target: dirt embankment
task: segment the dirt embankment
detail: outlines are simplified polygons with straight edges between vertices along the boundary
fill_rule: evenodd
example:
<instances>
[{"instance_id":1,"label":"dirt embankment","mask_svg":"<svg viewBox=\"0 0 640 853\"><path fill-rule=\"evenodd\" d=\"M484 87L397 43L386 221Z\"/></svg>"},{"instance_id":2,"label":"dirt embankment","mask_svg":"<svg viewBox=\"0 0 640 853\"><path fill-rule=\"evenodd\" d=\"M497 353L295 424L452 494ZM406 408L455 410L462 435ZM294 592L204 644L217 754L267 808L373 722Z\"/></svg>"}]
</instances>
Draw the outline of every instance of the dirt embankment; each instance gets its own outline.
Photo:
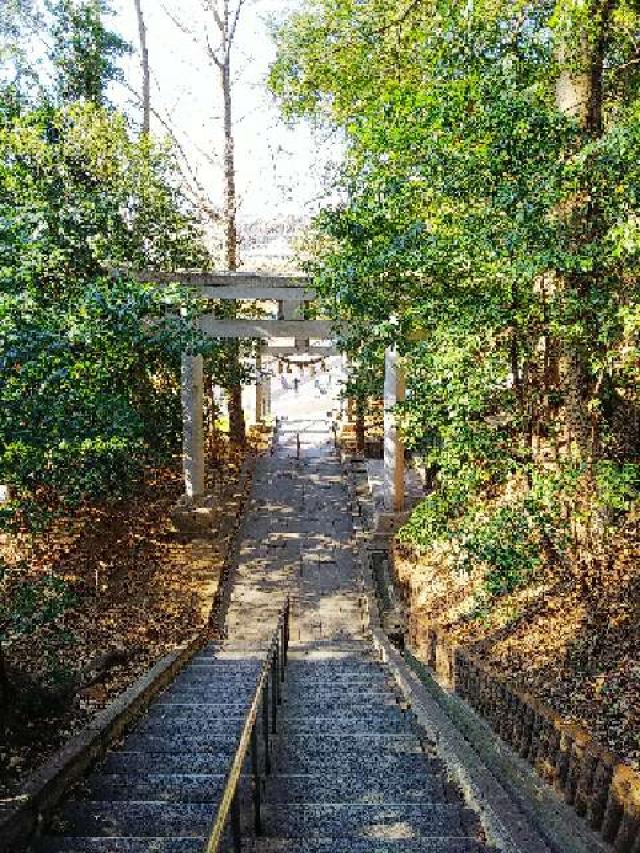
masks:
<instances>
[{"instance_id":1,"label":"dirt embankment","mask_svg":"<svg viewBox=\"0 0 640 853\"><path fill-rule=\"evenodd\" d=\"M149 472L145 484L132 499L117 504L86 506L71 516L59 519L51 530L34 540L4 537L0 549L8 567L3 584L3 596L13 610L25 615L16 621L3 647L9 686L0 705L0 797L10 797L36 768L156 661L195 633L207 620L251 482L251 458L266 447L268 436L254 434L251 450L239 454L222 442L209 460L207 491L216 496L208 528L194 533L180 532L172 521L172 512L183 487L179 465Z\"/></svg>"},{"instance_id":2,"label":"dirt embankment","mask_svg":"<svg viewBox=\"0 0 640 853\"><path fill-rule=\"evenodd\" d=\"M626 530L614 551L616 558L604 565L542 566L525 586L488 604L481 594L484 571L480 568L473 573L457 572L447 552L420 555L405 545L395 544L393 554L395 573L405 592L408 605L411 641L419 656L426 660L427 629L438 628L453 642L483 658L494 671L512 679L515 685L550 706L568 722L579 724L599 742L636 769L640 768L640 547L636 520L633 530Z\"/></svg>"}]
</instances>

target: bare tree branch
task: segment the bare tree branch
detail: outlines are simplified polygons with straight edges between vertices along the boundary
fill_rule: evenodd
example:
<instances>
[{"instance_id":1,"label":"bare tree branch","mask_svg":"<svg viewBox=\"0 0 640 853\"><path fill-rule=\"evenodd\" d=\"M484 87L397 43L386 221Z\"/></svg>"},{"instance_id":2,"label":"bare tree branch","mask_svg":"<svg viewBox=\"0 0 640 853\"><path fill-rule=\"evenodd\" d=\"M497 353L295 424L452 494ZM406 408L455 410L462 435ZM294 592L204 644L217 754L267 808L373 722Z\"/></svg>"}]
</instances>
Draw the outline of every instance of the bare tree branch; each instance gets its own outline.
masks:
<instances>
[{"instance_id":1,"label":"bare tree branch","mask_svg":"<svg viewBox=\"0 0 640 853\"><path fill-rule=\"evenodd\" d=\"M224 24L221 16L220 16L218 8L215 2L211 2L211 0L204 0L205 9L211 13L218 27L223 34L224 32Z\"/></svg>"},{"instance_id":2,"label":"bare tree branch","mask_svg":"<svg viewBox=\"0 0 640 853\"><path fill-rule=\"evenodd\" d=\"M142 6L142 0L134 0L134 4L138 22L140 49L142 81L143 133L148 136L150 132L150 116L151 112L150 101L150 75L149 54L147 40L147 31Z\"/></svg>"},{"instance_id":3,"label":"bare tree branch","mask_svg":"<svg viewBox=\"0 0 640 853\"><path fill-rule=\"evenodd\" d=\"M206 41L206 47L208 55L211 60L219 70L222 70L224 63L224 61L218 58L215 51L210 42L208 32L205 37Z\"/></svg>"},{"instance_id":4,"label":"bare tree branch","mask_svg":"<svg viewBox=\"0 0 640 853\"><path fill-rule=\"evenodd\" d=\"M185 190L198 207L212 222L220 220L220 212L214 208L209 199L206 190L197 175L183 146L167 118L151 105L151 113L167 133L171 140L172 144L179 155L178 160L183 176L187 182ZM141 104L141 96L133 87L123 81L121 85L135 98L137 102Z\"/></svg>"},{"instance_id":5,"label":"bare tree branch","mask_svg":"<svg viewBox=\"0 0 640 853\"><path fill-rule=\"evenodd\" d=\"M229 47L234 39L237 27L241 12L245 2L245 0L237 0L237 4L235 12L230 28L228 38Z\"/></svg>"},{"instance_id":6,"label":"bare tree branch","mask_svg":"<svg viewBox=\"0 0 640 853\"><path fill-rule=\"evenodd\" d=\"M199 145L191 138L191 144L201 157L211 166L215 168L219 168L220 162L220 158L214 156Z\"/></svg>"},{"instance_id":7,"label":"bare tree branch","mask_svg":"<svg viewBox=\"0 0 640 853\"><path fill-rule=\"evenodd\" d=\"M200 44L199 38L194 31L190 28L171 11L166 4L161 0L160 6L167 16L180 32L189 37L195 44Z\"/></svg>"}]
</instances>

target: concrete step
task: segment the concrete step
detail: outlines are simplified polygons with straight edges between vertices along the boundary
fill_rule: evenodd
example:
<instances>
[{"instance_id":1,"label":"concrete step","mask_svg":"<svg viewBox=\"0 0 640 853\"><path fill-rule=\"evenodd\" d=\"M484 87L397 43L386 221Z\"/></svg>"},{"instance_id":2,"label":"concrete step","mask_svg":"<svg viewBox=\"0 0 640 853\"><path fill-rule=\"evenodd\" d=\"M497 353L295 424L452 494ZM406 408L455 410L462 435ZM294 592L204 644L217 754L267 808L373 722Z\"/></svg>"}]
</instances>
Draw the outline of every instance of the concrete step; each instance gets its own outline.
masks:
<instances>
[{"instance_id":1,"label":"concrete step","mask_svg":"<svg viewBox=\"0 0 640 853\"><path fill-rule=\"evenodd\" d=\"M236 662L239 666L256 664L260 662L260 654L256 654L256 650L247 649L245 654L238 656L235 650L227 648L226 644L221 644L217 642L210 642L203 646L192 659L193 662L203 659L221 665L234 665Z\"/></svg>"},{"instance_id":2,"label":"concrete step","mask_svg":"<svg viewBox=\"0 0 640 853\"><path fill-rule=\"evenodd\" d=\"M354 659L342 658L336 660L330 659L319 660L313 659L308 661L290 657L287 670L290 674L290 678L311 674L317 677L332 677L336 675L359 677L367 676L371 673L385 672L382 664L374 660L364 661L354 657Z\"/></svg>"},{"instance_id":3,"label":"concrete step","mask_svg":"<svg viewBox=\"0 0 640 853\"><path fill-rule=\"evenodd\" d=\"M225 689L244 687L254 687L261 670L257 667L247 668L243 670L234 669L221 672L218 667L202 665L189 667L176 677L172 686L177 689L208 687L215 689L221 687Z\"/></svg>"},{"instance_id":4,"label":"concrete step","mask_svg":"<svg viewBox=\"0 0 640 853\"><path fill-rule=\"evenodd\" d=\"M287 695L283 693L283 706L285 716L299 716L304 718L315 717L326 717L334 715L347 716L362 714L363 715L373 715L378 711L398 709L399 711L404 707L403 700L393 694L383 693L376 693L365 696L359 693L356 699L347 695L343 695L339 698L329 697L319 697L315 700L311 695L307 695L300 701L293 701Z\"/></svg>"},{"instance_id":5,"label":"concrete step","mask_svg":"<svg viewBox=\"0 0 640 853\"><path fill-rule=\"evenodd\" d=\"M263 629L261 629L259 625L254 633L248 634L243 625L237 625L227 622L226 629L230 638L239 642L244 641L245 643L249 641L255 644L260 643L264 645L265 654L269 650L273 633L270 626Z\"/></svg>"},{"instance_id":6,"label":"concrete step","mask_svg":"<svg viewBox=\"0 0 640 853\"><path fill-rule=\"evenodd\" d=\"M126 740L126 747L131 750L150 753L179 752L196 753L202 751L216 752L228 754L234 754L240 735L242 726L238 726L236 731L231 732L207 731L202 729L198 731L175 728L170 725L162 729L160 734L149 734L135 730Z\"/></svg>"},{"instance_id":7,"label":"concrete step","mask_svg":"<svg viewBox=\"0 0 640 853\"><path fill-rule=\"evenodd\" d=\"M336 654L345 653L356 653L360 652L365 655L375 654L373 647L370 640L344 640L340 641L332 640L321 640L302 642L292 642L290 649L290 653L292 657L303 654L308 654L312 655L321 652L332 656Z\"/></svg>"},{"instance_id":8,"label":"concrete step","mask_svg":"<svg viewBox=\"0 0 640 853\"><path fill-rule=\"evenodd\" d=\"M144 801L186 803L217 803L224 788L226 777L223 773L216 774L138 773L131 775L124 773L99 773L92 776L81 788L82 798L95 801Z\"/></svg>"},{"instance_id":9,"label":"concrete step","mask_svg":"<svg viewBox=\"0 0 640 853\"><path fill-rule=\"evenodd\" d=\"M277 774L326 774L376 777L402 775L406 777L412 775L422 778L429 772L429 756L417 748L413 751L398 752L388 749L382 753L377 753L373 745L369 748L339 752L298 750L284 747L280 747L274 755L273 762Z\"/></svg>"},{"instance_id":10,"label":"concrete step","mask_svg":"<svg viewBox=\"0 0 640 853\"><path fill-rule=\"evenodd\" d=\"M391 840L428 837L473 838L479 827L477 815L472 811L457 804L430 803L426 804L417 803L398 805L363 805L359 804L301 805L288 803L266 805L263 812L263 824L265 836L307 838L315 836L347 836L372 839Z\"/></svg>"},{"instance_id":11,"label":"concrete step","mask_svg":"<svg viewBox=\"0 0 640 853\"><path fill-rule=\"evenodd\" d=\"M317 737L323 735L357 734L363 732L371 734L416 734L420 732L413 718L409 715L399 710L385 714L378 711L364 715L360 709L354 709L354 713L350 715L346 713L329 716L292 716L288 714L283 719L279 728L279 733L285 741L290 734L305 734Z\"/></svg>"},{"instance_id":12,"label":"concrete step","mask_svg":"<svg viewBox=\"0 0 640 853\"><path fill-rule=\"evenodd\" d=\"M377 687L384 685L390 686L394 684L388 672L383 671L380 667L372 666L369 671L344 671L339 668L314 671L314 664L308 664L301 668L293 665L286 670L286 678L291 689L304 689L305 687L321 689L325 687L333 689L348 689L353 686L361 687L369 685Z\"/></svg>"},{"instance_id":13,"label":"concrete step","mask_svg":"<svg viewBox=\"0 0 640 853\"><path fill-rule=\"evenodd\" d=\"M256 685L252 684L250 688L244 685L239 686L218 684L214 687L209 688L205 685L188 688L181 686L173 686L159 696L154 704L158 706L176 704L182 705L196 703L214 705L243 705L248 708L253 697Z\"/></svg>"},{"instance_id":14,"label":"concrete step","mask_svg":"<svg viewBox=\"0 0 640 853\"><path fill-rule=\"evenodd\" d=\"M228 712L224 715L208 715L201 713L189 716L179 715L152 716L145 719L138 724L135 729L135 736L141 736L167 737L169 742L178 734L182 736L195 736L199 735L215 737L222 735L239 735L245 720L244 712L234 717Z\"/></svg>"},{"instance_id":15,"label":"concrete step","mask_svg":"<svg viewBox=\"0 0 640 853\"><path fill-rule=\"evenodd\" d=\"M231 658L222 661L216 658L203 655L194 657L188 666L183 670L183 674L194 673L207 674L213 677L255 677L261 669L263 655L258 659Z\"/></svg>"},{"instance_id":16,"label":"concrete step","mask_svg":"<svg viewBox=\"0 0 640 853\"><path fill-rule=\"evenodd\" d=\"M248 647L256 650L256 654L260 654L262 662L264 660L266 652L270 649L273 631L271 631L271 635L258 643L253 644L243 641L240 637L233 640L229 639L226 641L236 654L240 654Z\"/></svg>"},{"instance_id":17,"label":"concrete step","mask_svg":"<svg viewBox=\"0 0 640 853\"><path fill-rule=\"evenodd\" d=\"M58 834L70 836L123 837L202 837L207 835L215 817L216 807L213 803L189 804L180 804L168 802L93 801L70 802L63 811L59 821Z\"/></svg>"},{"instance_id":18,"label":"concrete step","mask_svg":"<svg viewBox=\"0 0 640 853\"><path fill-rule=\"evenodd\" d=\"M140 725L162 721L173 721L177 724L183 720L188 722L194 720L201 721L206 725L217 720L244 720L248 708L248 704L229 704L225 703L219 704L191 702L182 704L175 703L162 705L156 704L152 705L148 712L140 721Z\"/></svg>"},{"instance_id":19,"label":"concrete step","mask_svg":"<svg viewBox=\"0 0 640 853\"><path fill-rule=\"evenodd\" d=\"M375 776L396 772L396 768L402 768L407 772L423 775L428 772L427 757L415 738L402 739L399 735L377 735L365 742L363 738L348 745L344 739L332 738L323 738L321 743L314 747L314 743L321 739L310 737L305 743L296 737L297 743L292 743L294 738L279 742L274 758L274 764L278 773L326 773ZM387 743L381 742L386 737Z\"/></svg>"},{"instance_id":20,"label":"concrete step","mask_svg":"<svg viewBox=\"0 0 640 853\"><path fill-rule=\"evenodd\" d=\"M356 649L348 650L326 650L321 648L317 650L309 649L300 652L294 647L289 647L288 660L290 664L298 663L307 665L311 663L326 664L332 666L338 666L343 663L347 666L353 665L354 667L379 666L380 662L373 652L367 652ZM294 622L292 630L296 627Z\"/></svg>"},{"instance_id":21,"label":"concrete step","mask_svg":"<svg viewBox=\"0 0 640 853\"><path fill-rule=\"evenodd\" d=\"M63 837L59 838L51 837L41 839L34 847L35 853L202 853L206 840L205 836L188 838L162 838L155 837L130 837L126 838L106 837Z\"/></svg>"},{"instance_id":22,"label":"concrete step","mask_svg":"<svg viewBox=\"0 0 640 853\"><path fill-rule=\"evenodd\" d=\"M301 677L289 674L285 672L286 690L289 695L298 697L302 694L307 693L320 696L327 692L334 696L340 692L349 693L372 692L388 692L392 694L397 690L395 683L383 673L373 673L368 676L357 676L353 678L336 675L333 679L329 676L315 678L308 676Z\"/></svg>"},{"instance_id":23,"label":"concrete step","mask_svg":"<svg viewBox=\"0 0 640 853\"><path fill-rule=\"evenodd\" d=\"M227 749L215 751L208 751L202 750L192 753L182 750L171 752L166 751L153 753L146 751L135 751L127 749L108 754L101 768L102 773L122 773L132 776L138 773L165 774L199 774L203 773L222 774L227 773L235 749Z\"/></svg>"},{"instance_id":24,"label":"concrete step","mask_svg":"<svg viewBox=\"0 0 640 853\"><path fill-rule=\"evenodd\" d=\"M286 682L285 690L286 700L289 705L294 705L301 701L309 702L312 697L320 705L330 703L351 700L356 707L360 702L368 700L375 702L382 701L386 698L391 699L396 696L396 691L390 685L381 682L376 685L361 684L349 685L325 685L321 691L310 688L299 687L294 683Z\"/></svg>"},{"instance_id":25,"label":"concrete step","mask_svg":"<svg viewBox=\"0 0 640 853\"><path fill-rule=\"evenodd\" d=\"M262 664L264 657L263 651L261 647L252 647L249 645L241 645L233 644L226 640L224 646L220 654L220 659L231 662L236 661L240 661L249 665L253 660L258 666ZM201 654L207 655L207 649L205 648Z\"/></svg>"},{"instance_id":26,"label":"concrete step","mask_svg":"<svg viewBox=\"0 0 640 853\"><path fill-rule=\"evenodd\" d=\"M383 840L375 838L359 838L339 836L333 837L307 839L293 838L276 838L244 840L241 853L492 853L483 843L470 838L421 838L417 840Z\"/></svg>"},{"instance_id":27,"label":"concrete step","mask_svg":"<svg viewBox=\"0 0 640 853\"><path fill-rule=\"evenodd\" d=\"M461 796L456 787L447 781L441 763L433 760L430 773L413 778L393 774L382 777L314 774L293 774L275 775L268 777L265 792L266 802L306 804L321 803L381 804L451 802L460 802Z\"/></svg>"},{"instance_id":28,"label":"concrete step","mask_svg":"<svg viewBox=\"0 0 640 853\"><path fill-rule=\"evenodd\" d=\"M289 648L289 659L294 660L330 660L335 661L345 657L357 660L380 660L370 640L364 639L350 638L348 639L339 639L293 640Z\"/></svg>"}]
</instances>

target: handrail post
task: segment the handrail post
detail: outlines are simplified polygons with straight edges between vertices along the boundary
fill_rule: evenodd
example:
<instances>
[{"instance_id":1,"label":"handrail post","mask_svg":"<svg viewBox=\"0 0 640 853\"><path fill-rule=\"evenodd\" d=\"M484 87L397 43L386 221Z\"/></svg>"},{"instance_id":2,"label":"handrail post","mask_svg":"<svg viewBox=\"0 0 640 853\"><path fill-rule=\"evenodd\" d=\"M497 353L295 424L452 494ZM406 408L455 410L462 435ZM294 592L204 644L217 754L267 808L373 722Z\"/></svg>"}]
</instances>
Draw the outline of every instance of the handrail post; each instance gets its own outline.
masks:
<instances>
[{"instance_id":1,"label":"handrail post","mask_svg":"<svg viewBox=\"0 0 640 853\"><path fill-rule=\"evenodd\" d=\"M257 731L257 725L254 724L251 735L251 753L253 781L254 822L256 835L260 836L262 833L261 808L261 793L260 789L261 783L258 748Z\"/></svg>"},{"instance_id":2,"label":"handrail post","mask_svg":"<svg viewBox=\"0 0 640 853\"><path fill-rule=\"evenodd\" d=\"M238 790L235 791L231 805L231 819L232 837L234 853L241 853L242 844L241 837L240 811L239 804L239 795Z\"/></svg>"},{"instance_id":3,"label":"handrail post","mask_svg":"<svg viewBox=\"0 0 640 853\"><path fill-rule=\"evenodd\" d=\"M290 600L291 599L287 598L284 615L285 640L284 645L284 653L285 667L288 662L288 651L290 636Z\"/></svg>"},{"instance_id":4,"label":"handrail post","mask_svg":"<svg viewBox=\"0 0 640 853\"><path fill-rule=\"evenodd\" d=\"M265 755L265 772L268 776L271 772L270 740L269 735L269 683L268 674L263 688L262 703L262 719L264 743Z\"/></svg>"},{"instance_id":5,"label":"handrail post","mask_svg":"<svg viewBox=\"0 0 640 853\"><path fill-rule=\"evenodd\" d=\"M271 690L272 720L272 733L277 735L277 706L278 702L277 697L277 686L278 676L277 678L276 654L274 649L271 666L271 675L272 679Z\"/></svg>"},{"instance_id":6,"label":"handrail post","mask_svg":"<svg viewBox=\"0 0 640 853\"><path fill-rule=\"evenodd\" d=\"M277 700L279 706L282 702L281 679L281 655L280 638L279 635L276 644L276 664L275 673L276 675L275 684L276 682Z\"/></svg>"}]
</instances>

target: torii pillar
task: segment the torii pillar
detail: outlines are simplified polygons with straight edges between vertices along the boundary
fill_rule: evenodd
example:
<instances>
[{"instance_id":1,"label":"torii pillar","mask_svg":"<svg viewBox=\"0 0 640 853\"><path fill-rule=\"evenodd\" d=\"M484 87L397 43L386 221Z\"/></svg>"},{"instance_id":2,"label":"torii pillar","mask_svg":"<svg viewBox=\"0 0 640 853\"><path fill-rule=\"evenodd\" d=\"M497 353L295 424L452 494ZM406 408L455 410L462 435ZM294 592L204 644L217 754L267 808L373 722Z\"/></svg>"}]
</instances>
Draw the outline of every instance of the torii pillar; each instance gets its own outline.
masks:
<instances>
[{"instance_id":1,"label":"torii pillar","mask_svg":"<svg viewBox=\"0 0 640 853\"><path fill-rule=\"evenodd\" d=\"M278 306L278 318L284 320L303 320L305 311L305 302L300 298L295 300L279 301ZM309 347L309 339L295 339L294 344L296 348L305 349Z\"/></svg>"},{"instance_id":2,"label":"torii pillar","mask_svg":"<svg viewBox=\"0 0 640 853\"><path fill-rule=\"evenodd\" d=\"M183 465L186 496L191 499L201 497L205 490L204 463L204 433L203 412L204 390L203 357L198 355L183 354L181 370L181 394L183 418Z\"/></svg>"},{"instance_id":3,"label":"torii pillar","mask_svg":"<svg viewBox=\"0 0 640 853\"><path fill-rule=\"evenodd\" d=\"M404 446L396 424L396 417L393 409L397 403L405 400L406 386L404 366L394 347L385 351L384 406L384 497L385 509L394 512L402 512L405 507L405 455Z\"/></svg>"},{"instance_id":4,"label":"torii pillar","mask_svg":"<svg viewBox=\"0 0 640 853\"><path fill-rule=\"evenodd\" d=\"M262 423L271 411L271 377L264 374L263 371L264 364L263 360L262 343L258 343L256 351L256 374L255 397L255 419L257 424Z\"/></svg>"}]
</instances>

